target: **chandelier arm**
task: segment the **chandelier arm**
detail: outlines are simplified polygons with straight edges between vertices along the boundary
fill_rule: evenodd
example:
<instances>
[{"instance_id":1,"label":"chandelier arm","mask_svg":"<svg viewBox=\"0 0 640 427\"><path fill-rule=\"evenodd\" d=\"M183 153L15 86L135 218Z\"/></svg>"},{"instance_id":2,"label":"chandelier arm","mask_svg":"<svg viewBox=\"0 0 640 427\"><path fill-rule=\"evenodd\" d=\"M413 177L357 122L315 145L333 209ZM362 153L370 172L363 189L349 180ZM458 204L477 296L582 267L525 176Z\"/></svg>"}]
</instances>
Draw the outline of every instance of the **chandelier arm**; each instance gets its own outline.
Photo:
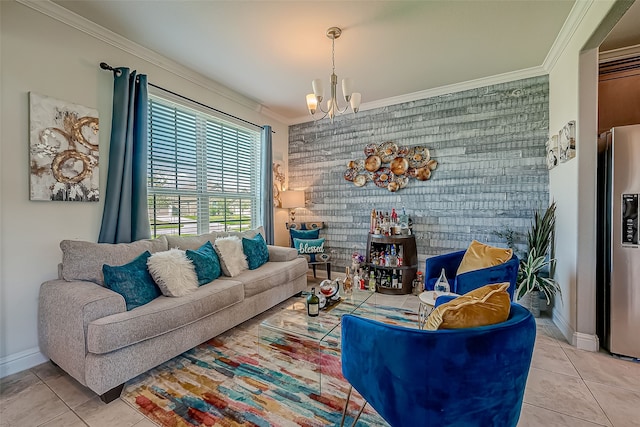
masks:
<instances>
[{"instance_id":1,"label":"chandelier arm","mask_svg":"<svg viewBox=\"0 0 640 427\"><path fill-rule=\"evenodd\" d=\"M347 105L342 110L338 107L337 106L337 99L336 102L336 111L340 114L344 114L347 110L349 108L349 104L347 102Z\"/></svg>"},{"instance_id":2,"label":"chandelier arm","mask_svg":"<svg viewBox=\"0 0 640 427\"><path fill-rule=\"evenodd\" d=\"M314 122L316 122L325 118L328 114L328 112L324 112L324 110L319 110L321 111L325 114L322 115L322 117L316 118L316 114L312 114L311 116Z\"/></svg>"}]
</instances>

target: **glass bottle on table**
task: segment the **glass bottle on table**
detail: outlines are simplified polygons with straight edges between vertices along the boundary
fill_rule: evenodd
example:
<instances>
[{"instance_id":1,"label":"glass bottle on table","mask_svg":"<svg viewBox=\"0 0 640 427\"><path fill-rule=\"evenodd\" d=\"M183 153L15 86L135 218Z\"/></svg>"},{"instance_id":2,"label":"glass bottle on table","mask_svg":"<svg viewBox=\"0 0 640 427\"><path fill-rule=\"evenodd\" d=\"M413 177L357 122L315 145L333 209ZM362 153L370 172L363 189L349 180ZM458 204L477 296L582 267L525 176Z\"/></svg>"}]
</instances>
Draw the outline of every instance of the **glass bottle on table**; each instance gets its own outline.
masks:
<instances>
[{"instance_id":1,"label":"glass bottle on table","mask_svg":"<svg viewBox=\"0 0 640 427\"><path fill-rule=\"evenodd\" d=\"M374 269L370 270L369 278L369 282L368 287L369 291L374 292L375 292L376 288L376 280L374 270L372 270Z\"/></svg>"},{"instance_id":2,"label":"glass bottle on table","mask_svg":"<svg viewBox=\"0 0 640 427\"><path fill-rule=\"evenodd\" d=\"M346 271L345 269L346 275L343 284L343 288L345 295L351 295L353 291L353 287L352 276L351 278L349 267L346 267Z\"/></svg>"},{"instance_id":3,"label":"glass bottle on table","mask_svg":"<svg viewBox=\"0 0 640 427\"><path fill-rule=\"evenodd\" d=\"M311 293L307 298L307 306L308 316L315 317L319 315L319 302L320 302L319 298L316 294L315 292L315 288L312 288Z\"/></svg>"},{"instance_id":4,"label":"glass bottle on table","mask_svg":"<svg viewBox=\"0 0 640 427\"><path fill-rule=\"evenodd\" d=\"M355 289L359 289L360 287L360 277L358 269L354 269L354 272L352 278L352 288Z\"/></svg>"},{"instance_id":5,"label":"glass bottle on table","mask_svg":"<svg viewBox=\"0 0 640 427\"><path fill-rule=\"evenodd\" d=\"M446 277L445 270L446 269L442 268L440 277L439 277L434 286L434 291L439 292L447 293L450 292L450 287L448 281Z\"/></svg>"}]
</instances>

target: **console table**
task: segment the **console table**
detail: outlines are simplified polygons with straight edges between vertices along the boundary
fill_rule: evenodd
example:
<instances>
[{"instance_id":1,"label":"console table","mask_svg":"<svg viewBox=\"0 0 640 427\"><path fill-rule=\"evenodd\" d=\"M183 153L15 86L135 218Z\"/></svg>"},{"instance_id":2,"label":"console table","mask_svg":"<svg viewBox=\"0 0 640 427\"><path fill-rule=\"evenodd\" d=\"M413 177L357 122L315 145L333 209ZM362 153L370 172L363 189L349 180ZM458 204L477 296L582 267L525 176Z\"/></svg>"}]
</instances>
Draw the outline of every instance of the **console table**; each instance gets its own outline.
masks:
<instances>
[{"instance_id":1,"label":"console table","mask_svg":"<svg viewBox=\"0 0 640 427\"><path fill-rule=\"evenodd\" d=\"M414 280L418 266L418 262L415 237L414 235L399 235L387 236L369 233L367 244L366 261L369 271L373 271L376 277L380 274L390 274L394 269L402 278L401 282L397 288L382 285L379 280L376 283L376 291L385 294L410 294L412 291L412 281ZM400 266L383 266L375 264L371 258L372 251L377 251L386 250L387 245L396 245L398 252L402 246L403 258L403 264Z\"/></svg>"}]
</instances>

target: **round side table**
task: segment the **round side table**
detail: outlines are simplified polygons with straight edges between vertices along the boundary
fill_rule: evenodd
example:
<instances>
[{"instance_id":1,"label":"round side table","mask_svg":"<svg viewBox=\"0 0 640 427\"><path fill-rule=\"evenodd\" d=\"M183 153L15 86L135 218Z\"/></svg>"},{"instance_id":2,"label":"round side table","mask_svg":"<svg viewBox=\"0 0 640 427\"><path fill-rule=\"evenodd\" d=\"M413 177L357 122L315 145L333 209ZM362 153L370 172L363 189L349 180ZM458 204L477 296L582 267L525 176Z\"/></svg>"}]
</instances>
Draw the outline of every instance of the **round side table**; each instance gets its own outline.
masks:
<instances>
[{"instance_id":1,"label":"round side table","mask_svg":"<svg viewBox=\"0 0 640 427\"><path fill-rule=\"evenodd\" d=\"M430 313L434 310L436 299L440 296L446 295L455 296L459 296L458 294L450 292L424 291L419 296L420 303L419 306L419 329L423 329L426 323L426 321Z\"/></svg>"}]
</instances>

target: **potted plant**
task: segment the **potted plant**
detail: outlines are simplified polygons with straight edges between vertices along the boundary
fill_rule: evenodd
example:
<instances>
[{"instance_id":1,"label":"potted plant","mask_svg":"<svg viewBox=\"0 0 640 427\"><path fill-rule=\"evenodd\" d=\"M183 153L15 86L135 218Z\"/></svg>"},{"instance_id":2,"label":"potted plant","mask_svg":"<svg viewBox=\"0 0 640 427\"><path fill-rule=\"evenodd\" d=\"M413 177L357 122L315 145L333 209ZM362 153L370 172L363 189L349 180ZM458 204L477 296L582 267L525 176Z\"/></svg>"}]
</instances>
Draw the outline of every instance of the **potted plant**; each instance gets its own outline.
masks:
<instances>
[{"instance_id":1,"label":"potted plant","mask_svg":"<svg viewBox=\"0 0 640 427\"><path fill-rule=\"evenodd\" d=\"M547 257L551 245L555 223L555 213L556 205L554 201L543 214L536 212L530 229L527 233L527 243L528 249L526 254L521 261L518 272L516 296L537 318L540 314L540 291L544 294L548 305L551 299L557 292L562 298L560 286L554 279L550 277L556 262L555 258ZM528 304L527 299L531 300Z\"/></svg>"}]
</instances>

